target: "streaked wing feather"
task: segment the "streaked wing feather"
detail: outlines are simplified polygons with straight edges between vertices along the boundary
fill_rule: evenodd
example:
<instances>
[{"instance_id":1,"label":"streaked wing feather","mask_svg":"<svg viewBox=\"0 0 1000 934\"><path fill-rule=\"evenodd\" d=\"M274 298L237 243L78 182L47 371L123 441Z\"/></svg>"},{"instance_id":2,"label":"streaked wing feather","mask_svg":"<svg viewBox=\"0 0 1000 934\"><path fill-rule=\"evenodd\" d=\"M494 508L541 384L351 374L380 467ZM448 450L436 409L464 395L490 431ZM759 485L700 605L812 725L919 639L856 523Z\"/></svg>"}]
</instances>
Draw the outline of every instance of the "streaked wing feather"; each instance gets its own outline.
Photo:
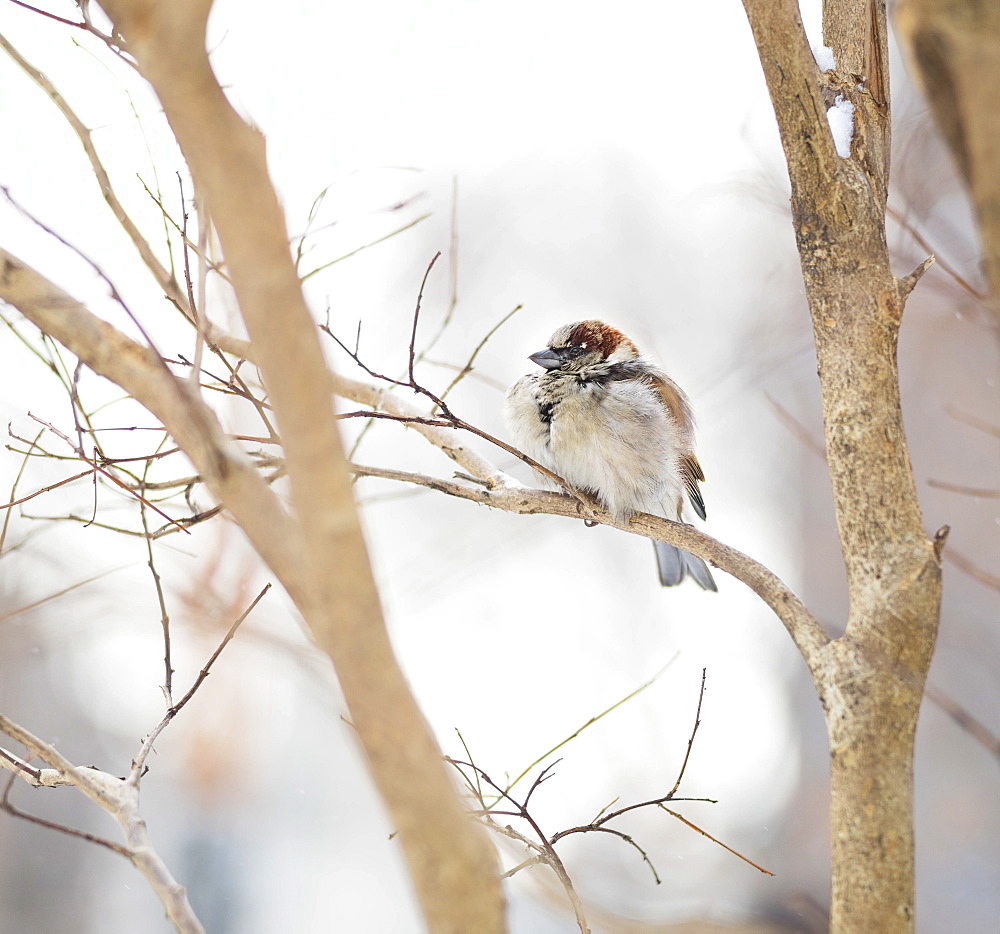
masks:
<instances>
[{"instance_id":1,"label":"streaked wing feather","mask_svg":"<svg viewBox=\"0 0 1000 934\"><path fill-rule=\"evenodd\" d=\"M704 501L697 483L705 479L699 463L694 455L690 454L682 458L681 467L686 490L694 510L702 520L707 519Z\"/></svg>"},{"instance_id":2,"label":"streaked wing feather","mask_svg":"<svg viewBox=\"0 0 1000 934\"><path fill-rule=\"evenodd\" d=\"M690 436L693 428L693 420L689 405L677 387L666 377L651 376L650 381L657 391L668 411L686 435ZM704 474L696 457L692 451L681 458L681 469L686 490L693 508L700 518L706 519L706 512L704 502L698 486L699 481L704 481Z\"/></svg>"}]
</instances>

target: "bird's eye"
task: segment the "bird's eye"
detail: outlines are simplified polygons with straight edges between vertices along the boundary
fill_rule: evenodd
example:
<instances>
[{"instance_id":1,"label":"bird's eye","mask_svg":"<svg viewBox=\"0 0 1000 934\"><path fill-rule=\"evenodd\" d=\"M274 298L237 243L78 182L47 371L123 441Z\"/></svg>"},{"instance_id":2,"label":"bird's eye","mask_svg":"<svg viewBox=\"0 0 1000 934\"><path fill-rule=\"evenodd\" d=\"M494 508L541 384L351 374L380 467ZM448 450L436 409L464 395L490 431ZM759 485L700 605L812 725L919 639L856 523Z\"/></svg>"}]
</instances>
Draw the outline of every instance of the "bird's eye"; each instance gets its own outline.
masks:
<instances>
[{"instance_id":1,"label":"bird's eye","mask_svg":"<svg viewBox=\"0 0 1000 934\"><path fill-rule=\"evenodd\" d=\"M572 357L578 357L582 355L586 350L586 345L571 345L567 350L568 354Z\"/></svg>"}]
</instances>

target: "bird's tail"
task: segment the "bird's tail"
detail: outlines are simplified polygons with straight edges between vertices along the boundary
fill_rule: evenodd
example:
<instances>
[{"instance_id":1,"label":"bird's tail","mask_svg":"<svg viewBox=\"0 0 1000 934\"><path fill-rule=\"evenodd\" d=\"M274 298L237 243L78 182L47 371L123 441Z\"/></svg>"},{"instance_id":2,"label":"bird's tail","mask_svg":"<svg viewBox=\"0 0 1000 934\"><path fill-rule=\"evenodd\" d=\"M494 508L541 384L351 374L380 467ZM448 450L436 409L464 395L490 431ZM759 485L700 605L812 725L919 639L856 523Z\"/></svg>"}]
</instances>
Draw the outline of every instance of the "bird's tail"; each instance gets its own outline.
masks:
<instances>
[{"instance_id":1,"label":"bird's tail","mask_svg":"<svg viewBox=\"0 0 1000 934\"><path fill-rule=\"evenodd\" d=\"M705 590L716 592L718 588L706 563L700 558L663 542L653 541L656 554L660 583L664 586L673 586L681 583L686 576L690 576Z\"/></svg>"}]
</instances>

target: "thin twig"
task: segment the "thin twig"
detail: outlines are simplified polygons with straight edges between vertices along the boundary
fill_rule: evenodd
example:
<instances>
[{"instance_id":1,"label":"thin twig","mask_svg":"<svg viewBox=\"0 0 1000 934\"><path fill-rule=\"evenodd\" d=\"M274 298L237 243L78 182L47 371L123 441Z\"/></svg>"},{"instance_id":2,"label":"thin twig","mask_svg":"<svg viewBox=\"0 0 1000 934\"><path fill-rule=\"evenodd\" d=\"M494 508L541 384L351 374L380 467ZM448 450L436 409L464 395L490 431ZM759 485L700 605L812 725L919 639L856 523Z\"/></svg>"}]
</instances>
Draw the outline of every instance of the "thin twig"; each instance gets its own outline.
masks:
<instances>
[{"instance_id":1,"label":"thin twig","mask_svg":"<svg viewBox=\"0 0 1000 934\"><path fill-rule=\"evenodd\" d=\"M994 590L1000 590L1000 576L995 575L983 569L962 554L949 547L945 552L945 556L967 574Z\"/></svg>"},{"instance_id":2,"label":"thin twig","mask_svg":"<svg viewBox=\"0 0 1000 934\"><path fill-rule=\"evenodd\" d=\"M17 201L6 187L0 185L0 190L5 198L18 212L83 260L108 287L112 298L121 308L136 327L163 367L167 370L163 355L159 353L153 340L141 321L125 301L120 291L110 277L98 263L85 252L45 223ZM71 381L70 390L71 397L75 399ZM82 361L78 361L78 368L82 365Z\"/></svg>"},{"instance_id":3,"label":"thin twig","mask_svg":"<svg viewBox=\"0 0 1000 934\"><path fill-rule=\"evenodd\" d=\"M127 858L131 858L131 854L127 847L102 837L76 829L67 825L52 821L46 819L21 810L10 803L9 796L16 776L11 775L6 784L3 794L0 798L0 809L12 816L33 824L102 846Z\"/></svg>"},{"instance_id":4,"label":"thin twig","mask_svg":"<svg viewBox=\"0 0 1000 934\"><path fill-rule=\"evenodd\" d=\"M80 460L91 465L93 469L113 482L132 496L144 503L168 522L177 526L181 531L189 532L186 528L140 495L137 491L131 489L121 480L94 460L90 458L66 435L44 420L28 412L28 416L54 433L69 445L75 452Z\"/></svg>"},{"instance_id":5,"label":"thin twig","mask_svg":"<svg viewBox=\"0 0 1000 934\"><path fill-rule=\"evenodd\" d=\"M417 385L414 372L416 353L415 346L424 291L431 272L436 262L442 256L439 250L432 258L425 271L418 293L414 311L409 349L408 364L409 385L415 388Z\"/></svg>"},{"instance_id":6,"label":"thin twig","mask_svg":"<svg viewBox=\"0 0 1000 934\"><path fill-rule=\"evenodd\" d=\"M678 651L668 662L647 681L598 714L592 717L572 733L533 761L505 787L508 792L516 785L532 770L543 761L574 739L591 726L648 688L660 678L679 656Z\"/></svg>"},{"instance_id":7,"label":"thin twig","mask_svg":"<svg viewBox=\"0 0 1000 934\"><path fill-rule=\"evenodd\" d=\"M443 426L434 421L422 421L408 413L383 413L377 416L404 422L414 422L435 427L449 427L470 432L498 447L517 458L575 497L585 510L589 510L592 504L585 495L575 490L555 473L510 445L456 416L443 399L416 381L413 373L416 357L415 345L424 285L433 266L441 252L434 256L425 273L416 304L408 353L408 380L397 379L375 371L361 360L357 345L353 351L337 337L327 325L320 325L321 330L328 334L349 357L371 378L403 388L410 389L430 400L433 408L439 410L442 418L448 422L448 426Z\"/></svg>"},{"instance_id":8,"label":"thin twig","mask_svg":"<svg viewBox=\"0 0 1000 934\"><path fill-rule=\"evenodd\" d=\"M658 806L663 810L683 823L690 828L696 831L734 855L762 873L773 877L775 873L762 867L732 848L722 842L700 827L678 813L668 808L662 803Z\"/></svg>"},{"instance_id":9,"label":"thin twig","mask_svg":"<svg viewBox=\"0 0 1000 934\"><path fill-rule=\"evenodd\" d=\"M458 429L456 425L450 420L443 418L438 418L419 416L407 416L369 410L361 410L351 412L337 413L335 417L341 420L356 418L377 419L383 419L408 424L419 424L428 426Z\"/></svg>"},{"instance_id":10,"label":"thin twig","mask_svg":"<svg viewBox=\"0 0 1000 934\"><path fill-rule=\"evenodd\" d=\"M443 336L452 321L458 300L458 230L457 226L458 194L458 176L452 176L452 193L450 223L449 256L449 301L445 315L437 331L420 353L418 360L422 363L428 354Z\"/></svg>"},{"instance_id":11,"label":"thin twig","mask_svg":"<svg viewBox=\"0 0 1000 934\"><path fill-rule=\"evenodd\" d=\"M451 382L441 394L442 399L446 398L459 382L472 372L475 360L478 355L493 335L524 306L519 304L490 329L474 349L468 360Z\"/></svg>"},{"instance_id":12,"label":"thin twig","mask_svg":"<svg viewBox=\"0 0 1000 934\"><path fill-rule=\"evenodd\" d=\"M681 767L674 785L667 796L672 799L678 790L686 770L696 734L700 725L700 719L702 704L705 692L707 669L703 667L702 674L701 685L699 695L694 726L688 739L686 752Z\"/></svg>"},{"instance_id":13,"label":"thin twig","mask_svg":"<svg viewBox=\"0 0 1000 934\"><path fill-rule=\"evenodd\" d=\"M44 597L10 611L0 614L0 624L20 614L28 612L77 589L124 568L124 567L115 568L76 582Z\"/></svg>"},{"instance_id":14,"label":"thin twig","mask_svg":"<svg viewBox=\"0 0 1000 934\"><path fill-rule=\"evenodd\" d=\"M150 843L145 823L139 809L138 781L131 783L99 770L76 766L55 748L0 713L0 730L18 741L35 756L52 766L52 770L41 770L45 785L70 784L109 814L119 825L126 839L126 847L111 844L111 849L125 856L135 865L151 885L178 930L190 934L204 934L204 929L188 902L185 890L172 876L167 867ZM80 836L78 832L37 819L46 827ZM8 761L0 757L0 764Z\"/></svg>"},{"instance_id":15,"label":"thin twig","mask_svg":"<svg viewBox=\"0 0 1000 934\"><path fill-rule=\"evenodd\" d=\"M155 564L152 537L149 526L145 498L139 497L139 510L147 551L148 567L152 576L160 610L164 655L164 667L165 671L163 689L166 704L168 709L173 705L172 686L173 671L171 657L170 619L167 608L161 578ZM142 479L142 488L145 492L145 482L153 460L149 459L146 464ZM161 445L165 442L165 438L161 440Z\"/></svg>"},{"instance_id":16,"label":"thin twig","mask_svg":"<svg viewBox=\"0 0 1000 934\"><path fill-rule=\"evenodd\" d=\"M787 409L766 391L765 397L769 403L775 410L781 422L802 442L805 447L826 461L826 451L823 442L819 440Z\"/></svg>"},{"instance_id":17,"label":"thin twig","mask_svg":"<svg viewBox=\"0 0 1000 934\"><path fill-rule=\"evenodd\" d=\"M333 260L323 264L301 277L302 282L342 261L346 260L369 248L386 241L402 233L429 218L432 214L425 214L391 232L359 247Z\"/></svg>"},{"instance_id":18,"label":"thin twig","mask_svg":"<svg viewBox=\"0 0 1000 934\"><path fill-rule=\"evenodd\" d=\"M24 455L20 467L11 487L8 504L0 506L0 508L9 510L5 513L2 528L0 532L0 556L2 556L8 530L11 513L8 508L26 500L15 500L16 490L26 468L31 452L44 433L42 428L31 444L29 449ZM71 482L67 480L61 482Z\"/></svg>"},{"instance_id":19,"label":"thin twig","mask_svg":"<svg viewBox=\"0 0 1000 934\"><path fill-rule=\"evenodd\" d=\"M145 763L157 738L195 694L210 673L211 667L234 636L237 630L272 586L268 583L233 624L204 666L190 688L178 703L169 707L165 715L143 741L140 751L134 760L127 780L130 785L137 787L144 773Z\"/></svg>"},{"instance_id":20,"label":"thin twig","mask_svg":"<svg viewBox=\"0 0 1000 934\"><path fill-rule=\"evenodd\" d=\"M198 266L196 300L193 307L197 309L197 340L194 361L194 373L200 372L204 349L207 339L207 278L209 265L207 255L211 225L207 206L196 190L195 201L198 223Z\"/></svg>"},{"instance_id":21,"label":"thin twig","mask_svg":"<svg viewBox=\"0 0 1000 934\"><path fill-rule=\"evenodd\" d=\"M583 906L563 863L556 852L552 843L527 809L527 804L531 795L547 778L551 777L551 770L557 763L550 764L537 777L523 803L517 801L495 782L482 769L470 762L465 762L446 757L446 761L460 769L463 767L472 769L505 800L511 804L515 810L511 812L498 811L495 809L485 808L487 814L506 814L521 818L527 822L537 837L544 853L543 860L554 872L562 885L571 903L581 934L589 934L590 930L583 911Z\"/></svg>"},{"instance_id":22,"label":"thin twig","mask_svg":"<svg viewBox=\"0 0 1000 934\"><path fill-rule=\"evenodd\" d=\"M995 437L1000 438L1000 427L993 423L965 413L950 405L945 407L945 411L952 417L959 421Z\"/></svg>"},{"instance_id":23,"label":"thin twig","mask_svg":"<svg viewBox=\"0 0 1000 934\"><path fill-rule=\"evenodd\" d=\"M931 487L974 497L981 498L1000 498L1000 490L989 488L976 488L930 479L927 482Z\"/></svg>"},{"instance_id":24,"label":"thin twig","mask_svg":"<svg viewBox=\"0 0 1000 934\"><path fill-rule=\"evenodd\" d=\"M117 36L104 34L85 19L83 22L76 22L38 8L20 0L8 0L15 5L61 24L85 31L104 42L113 53L124 63L137 70L137 66L130 56L123 40Z\"/></svg>"},{"instance_id":25,"label":"thin twig","mask_svg":"<svg viewBox=\"0 0 1000 934\"><path fill-rule=\"evenodd\" d=\"M191 699L209 674L212 666L228 643L234 638L237 630L270 589L273 584L267 583L239 618L235 621L202 669L189 690L172 709L172 714L176 715Z\"/></svg>"}]
</instances>

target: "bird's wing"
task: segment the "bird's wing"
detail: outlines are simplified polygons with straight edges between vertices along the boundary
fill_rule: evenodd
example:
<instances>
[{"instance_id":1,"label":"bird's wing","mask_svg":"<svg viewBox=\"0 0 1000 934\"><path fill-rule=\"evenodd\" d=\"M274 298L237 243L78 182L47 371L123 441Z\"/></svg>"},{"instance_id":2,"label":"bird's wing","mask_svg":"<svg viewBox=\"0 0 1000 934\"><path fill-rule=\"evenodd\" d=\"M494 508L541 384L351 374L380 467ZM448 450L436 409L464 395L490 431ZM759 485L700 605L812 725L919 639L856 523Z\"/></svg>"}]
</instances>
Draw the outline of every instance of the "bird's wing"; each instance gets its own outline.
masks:
<instances>
[{"instance_id":1,"label":"bird's wing","mask_svg":"<svg viewBox=\"0 0 1000 934\"><path fill-rule=\"evenodd\" d=\"M689 444L693 430L693 416L687 399L676 385L667 376L651 375L650 381ZM706 518L705 506L698 484L706 478L693 451L689 450L681 459L681 469L685 487L694 510L702 520Z\"/></svg>"}]
</instances>

